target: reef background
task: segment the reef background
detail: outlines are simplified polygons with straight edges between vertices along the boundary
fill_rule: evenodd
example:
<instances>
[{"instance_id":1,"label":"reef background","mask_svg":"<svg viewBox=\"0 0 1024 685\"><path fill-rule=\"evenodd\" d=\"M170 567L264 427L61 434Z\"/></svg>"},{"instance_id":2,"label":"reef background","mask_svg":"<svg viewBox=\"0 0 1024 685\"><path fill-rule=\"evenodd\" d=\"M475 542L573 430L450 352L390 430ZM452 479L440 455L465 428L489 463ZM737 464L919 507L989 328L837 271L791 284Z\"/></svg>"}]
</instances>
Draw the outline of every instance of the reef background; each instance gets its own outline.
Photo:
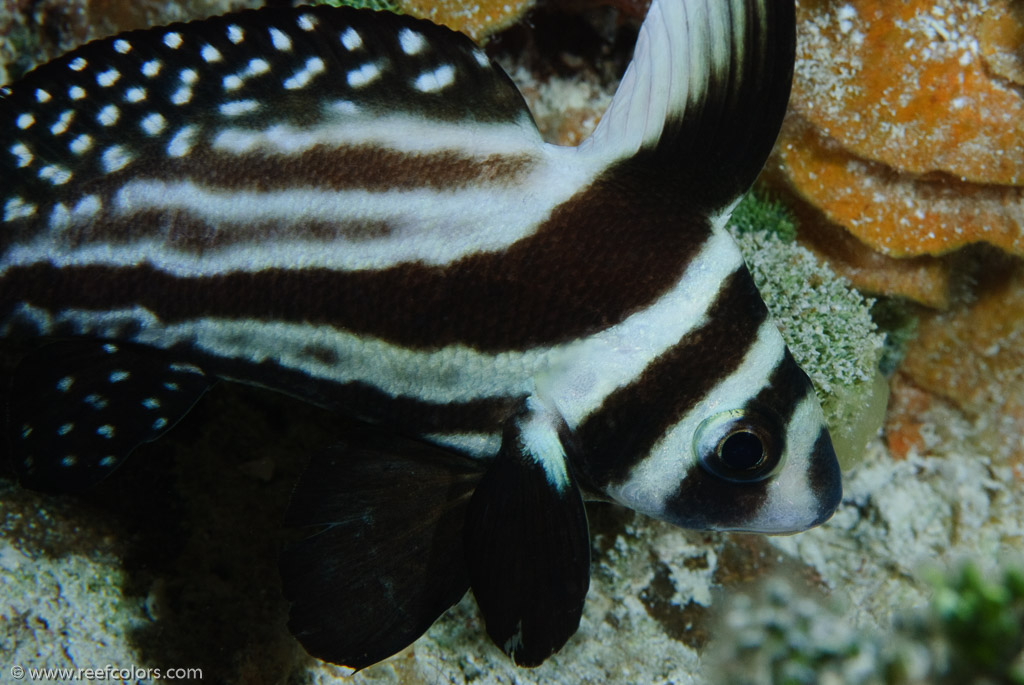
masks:
<instances>
[{"instance_id":1,"label":"reef background","mask_svg":"<svg viewBox=\"0 0 1024 685\"><path fill-rule=\"evenodd\" d=\"M720 682L716 664L734 658L739 636L727 623L730 601L746 593L756 598L768 580L784 577L798 596L843 609L830 625L884 637L935 599L927 568L952 569L969 559L985 574L1024 562L1024 511L1020 495L1024 458L1024 174L1024 4L1016 0L910 0L906 2L799 0L798 59L790 117L762 181L797 215L800 242L889 309L884 321L894 351L887 379L892 398L882 428L845 472L845 500L833 520L816 530L785 538L686 532L605 504L589 506L594 543L591 589L580 632L540 669L518 670L488 641L470 595L407 651L351 677L357 683ZM140 449L115 478L83 497L48 497L20 489L0 470L0 682L10 682L10 667L202 667L206 681L230 683L329 683L347 672L307 657L285 628L287 611L276 573L276 555L288 534L279 527L288 496L306 457L338 434L337 417L270 393L221 383L166 438ZM575 145L596 124L627 61L643 6L559 0L535 7L530 3L446 7L452 22L483 39L521 86L548 140ZM0 4L0 83L89 39L113 32L260 5L256 0L3 0ZM843 312L821 312L826 325L841 325ZM764 613L768 621L785 613L786 602ZM439 6L402 8L436 16Z\"/></svg>"}]
</instances>

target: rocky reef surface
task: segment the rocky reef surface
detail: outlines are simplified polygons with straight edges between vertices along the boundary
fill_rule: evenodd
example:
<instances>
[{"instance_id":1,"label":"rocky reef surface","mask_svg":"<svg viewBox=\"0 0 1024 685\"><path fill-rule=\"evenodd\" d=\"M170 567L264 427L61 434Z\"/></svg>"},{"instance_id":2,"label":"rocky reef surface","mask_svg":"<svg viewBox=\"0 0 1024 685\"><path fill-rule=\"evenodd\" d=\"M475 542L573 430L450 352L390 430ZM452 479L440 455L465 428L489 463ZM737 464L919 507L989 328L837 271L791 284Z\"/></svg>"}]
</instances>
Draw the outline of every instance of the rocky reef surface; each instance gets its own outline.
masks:
<instances>
[{"instance_id":1,"label":"rocky reef surface","mask_svg":"<svg viewBox=\"0 0 1024 685\"><path fill-rule=\"evenodd\" d=\"M970 559L984 578L999 578L1005 568L1024 563L1024 509L1020 495L1024 464L1024 270L1022 255L1024 12L1012 0L916 0L905 2L799 0L799 57L790 116L761 186L789 208L803 253L762 235L745 244L750 261L776 251L782 258L762 270L799 285L839 283L806 259L811 253L878 302L873 310L888 347L866 326L850 357L883 359L884 374L855 372L865 405L892 391L887 413L858 427L861 445L845 464L845 498L834 519L816 530L785 538L687 532L608 505L589 506L594 542L592 584L580 630L559 653L538 669L516 669L487 639L471 596L466 598L408 650L345 680L357 683L723 682L765 682L727 669L743 656L741 637L770 646L762 631L736 618L737 606L770 621L813 621L850 628L847 634L785 633L795 661L830 645L859 645L859 660L827 664L832 682L868 682L885 660L873 646L944 596L929 574L949 574ZM205 681L232 683L338 683L348 671L310 659L288 634L275 557L290 534L279 526L288 496L306 457L337 435L337 417L270 393L226 384L216 387L166 439L142 448L114 479L83 497L50 497L22 490L0 471L0 682L8 682L11 666L202 668ZM574 145L596 124L628 56L640 9L550 2L532 11L528 22L495 35L488 45L517 80L549 140ZM31 65L102 34L260 4L247 1L4 0L0 6L0 82L16 78ZM923 640L908 649L901 682L943 682L943 645ZM803 310L811 326L840 327L866 310L867 302L836 296ZM850 359L830 357L820 365L819 390L840 394L857 383L828 379ZM785 578L791 590L769 589L776 578ZM493 32L488 24L468 30L479 36Z\"/></svg>"}]
</instances>

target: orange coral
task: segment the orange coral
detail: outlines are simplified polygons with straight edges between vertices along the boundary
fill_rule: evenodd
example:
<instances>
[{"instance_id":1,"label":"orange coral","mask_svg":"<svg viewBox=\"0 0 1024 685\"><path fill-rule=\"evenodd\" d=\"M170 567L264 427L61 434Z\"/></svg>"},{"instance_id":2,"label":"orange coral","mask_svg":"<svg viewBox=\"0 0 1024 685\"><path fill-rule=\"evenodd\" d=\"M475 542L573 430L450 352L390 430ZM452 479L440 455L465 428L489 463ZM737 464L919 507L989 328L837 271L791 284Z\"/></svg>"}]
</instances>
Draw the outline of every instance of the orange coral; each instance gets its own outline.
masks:
<instances>
[{"instance_id":1,"label":"orange coral","mask_svg":"<svg viewBox=\"0 0 1024 685\"><path fill-rule=\"evenodd\" d=\"M987 66L994 74L1018 85L1024 85L1024 4L1017 2L1016 4L996 3L981 19L978 32L980 52Z\"/></svg>"},{"instance_id":2,"label":"orange coral","mask_svg":"<svg viewBox=\"0 0 1024 685\"><path fill-rule=\"evenodd\" d=\"M492 2L467 2L463 0L398 0L397 4L402 12L421 18L425 18L466 34L479 43L488 36L515 23L528 10L533 6L535 0L500 0Z\"/></svg>"},{"instance_id":3,"label":"orange coral","mask_svg":"<svg viewBox=\"0 0 1024 685\"><path fill-rule=\"evenodd\" d=\"M951 402L988 429L982 432L988 442L985 452L1018 465L1024 463L1024 267L1018 262L1009 271L990 278L977 302L968 307L932 315L921 322L918 337L909 347L902 371L917 387ZM895 430L897 447L902 439L913 440L905 431Z\"/></svg>"},{"instance_id":4,"label":"orange coral","mask_svg":"<svg viewBox=\"0 0 1024 685\"><path fill-rule=\"evenodd\" d=\"M848 0L842 4L824 0L803 0L798 7L798 52L791 113L777 153L782 178L801 197L874 250L893 257L945 254L969 243L987 242L1013 254L1024 254L1024 98L1017 84L1024 83L1024 11L1019 0ZM905 274L890 284L890 263L872 279L885 292L901 292ZM937 298L916 296L919 301L935 304Z\"/></svg>"},{"instance_id":5,"label":"orange coral","mask_svg":"<svg viewBox=\"0 0 1024 685\"><path fill-rule=\"evenodd\" d=\"M1024 181L1024 101L1016 91L989 77L979 53L978 36L988 11L1010 16L1009 1L917 0L897 2L890 0L852 0L836 10L833 2L818 0L800 3L801 24L815 29L802 32L799 51L802 66L794 85L794 108L854 154L915 174L942 171L966 181L1014 185ZM991 18L983 24L990 34L1004 35L993 27Z\"/></svg>"},{"instance_id":6,"label":"orange coral","mask_svg":"<svg viewBox=\"0 0 1024 685\"><path fill-rule=\"evenodd\" d=\"M924 178L898 173L885 165L855 156L799 116L791 116L787 121L777 153L789 182L799 195L821 210L829 219L843 226L862 241L881 253L898 257L923 254L942 254L968 243L984 241L1016 254L1024 253L1024 188L960 182L940 174Z\"/></svg>"}]
</instances>

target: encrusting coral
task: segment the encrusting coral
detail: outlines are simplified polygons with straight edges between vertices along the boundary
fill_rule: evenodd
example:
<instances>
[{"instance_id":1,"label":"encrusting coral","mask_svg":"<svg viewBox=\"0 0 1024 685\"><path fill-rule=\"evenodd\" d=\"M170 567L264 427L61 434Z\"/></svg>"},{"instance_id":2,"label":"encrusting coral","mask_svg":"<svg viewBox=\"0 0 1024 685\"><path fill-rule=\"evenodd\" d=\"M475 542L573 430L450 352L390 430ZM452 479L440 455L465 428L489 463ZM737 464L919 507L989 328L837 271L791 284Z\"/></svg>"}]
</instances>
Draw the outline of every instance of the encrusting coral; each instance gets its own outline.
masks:
<instances>
[{"instance_id":1,"label":"encrusting coral","mask_svg":"<svg viewBox=\"0 0 1024 685\"><path fill-rule=\"evenodd\" d=\"M917 338L908 346L907 355L894 385L895 406L891 409L886 432L894 457L904 457L912 450L923 451L925 439L913 418L938 401L950 403L974 419L980 453L991 455L996 462L1014 465L1018 478L1024 476L1024 359L1024 267L1014 261L986 276L976 302L922 318Z\"/></svg>"},{"instance_id":2,"label":"encrusting coral","mask_svg":"<svg viewBox=\"0 0 1024 685\"><path fill-rule=\"evenodd\" d=\"M827 255L834 267L859 287L874 293L903 295L930 306L947 307L951 263L944 259L921 263L922 255L942 256L972 243L987 243L1013 254L1024 254L1024 94L1020 87L1024 79L1024 11L1011 0L917 0L895 3L878 0L852 0L842 3L811 0L798 3L798 52L790 114L772 164L775 181L814 208L817 238L810 238L820 252L844 230L881 257L869 259L853 248Z\"/></svg>"}]
</instances>

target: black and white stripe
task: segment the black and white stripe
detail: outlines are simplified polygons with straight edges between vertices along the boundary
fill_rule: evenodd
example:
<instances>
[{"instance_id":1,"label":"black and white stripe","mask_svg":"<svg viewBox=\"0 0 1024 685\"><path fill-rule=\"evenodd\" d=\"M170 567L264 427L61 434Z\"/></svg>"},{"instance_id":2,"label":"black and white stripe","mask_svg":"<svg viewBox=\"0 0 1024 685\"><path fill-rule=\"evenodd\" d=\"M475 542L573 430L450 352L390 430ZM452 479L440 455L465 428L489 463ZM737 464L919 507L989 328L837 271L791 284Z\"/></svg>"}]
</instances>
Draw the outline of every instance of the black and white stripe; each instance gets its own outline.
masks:
<instances>
[{"instance_id":1,"label":"black and white stripe","mask_svg":"<svg viewBox=\"0 0 1024 685\"><path fill-rule=\"evenodd\" d=\"M0 168L13 182L0 189L0 334L116 338L185 353L223 377L273 386L483 458L498 453L504 423L528 400L557 416L576 434L576 469L585 486L643 512L684 525L783 532L809 527L831 512L838 496L838 474L811 385L792 361L723 225L732 207L760 169L778 130L788 94L793 48L792 0L655 0L640 33L636 54L600 127L577 149L543 144L521 97L508 78L465 38L425 21L343 8L264 10L100 40L37 70L7 90L0 107ZM782 425L783 465L759 484L720 482L699 466L693 435L719 413L766 406ZM738 493L727 505L692 495L700 488Z\"/></svg>"}]
</instances>

